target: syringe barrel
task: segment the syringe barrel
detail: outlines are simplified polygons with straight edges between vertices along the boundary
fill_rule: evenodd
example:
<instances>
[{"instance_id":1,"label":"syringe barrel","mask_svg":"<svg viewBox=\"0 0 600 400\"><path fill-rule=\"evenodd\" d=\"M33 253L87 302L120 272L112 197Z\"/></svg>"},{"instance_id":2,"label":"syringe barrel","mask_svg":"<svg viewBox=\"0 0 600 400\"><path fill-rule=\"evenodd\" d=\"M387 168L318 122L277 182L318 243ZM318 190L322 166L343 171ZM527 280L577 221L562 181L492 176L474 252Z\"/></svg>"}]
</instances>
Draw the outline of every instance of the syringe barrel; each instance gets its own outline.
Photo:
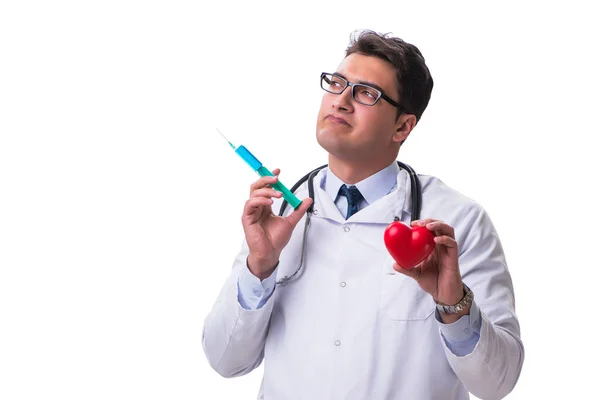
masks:
<instances>
[{"instance_id":1,"label":"syringe barrel","mask_svg":"<svg viewBox=\"0 0 600 400\"><path fill-rule=\"evenodd\" d=\"M254 170L261 176L273 176L272 172L262 165L262 163L246 148L242 144L242 146L237 147L236 151L250 166ZM279 181L271 185L272 188L282 193L284 199L295 209L301 204L301 200L296 197L288 188Z\"/></svg>"},{"instance_id":2,"label":"syringe barrel","mask_svg":"<svg viewBox=\"0 0 600 400\"><path fill-rule=\"evenodd\" d=\"M272 188L282 193L283 198L295 209L301 204L301 200L296 197L285 185L278 180L277 182L271 185ZM257 171L260 176L275 176L268 169L263 166Z\"/></svg>"},{"instance_id":3,"label":"syringe barrel","mask_svg":"<svg viewBox=\"0 0 600 400\"><path fill-rule=\"evenodd\" d=\"M241 158L245 160L254 171L258 171L258 170L262 165L262 164L245 146L241 145L242 146L237 147L236 151L235 151Z\"/></svg>"}]
</instances>

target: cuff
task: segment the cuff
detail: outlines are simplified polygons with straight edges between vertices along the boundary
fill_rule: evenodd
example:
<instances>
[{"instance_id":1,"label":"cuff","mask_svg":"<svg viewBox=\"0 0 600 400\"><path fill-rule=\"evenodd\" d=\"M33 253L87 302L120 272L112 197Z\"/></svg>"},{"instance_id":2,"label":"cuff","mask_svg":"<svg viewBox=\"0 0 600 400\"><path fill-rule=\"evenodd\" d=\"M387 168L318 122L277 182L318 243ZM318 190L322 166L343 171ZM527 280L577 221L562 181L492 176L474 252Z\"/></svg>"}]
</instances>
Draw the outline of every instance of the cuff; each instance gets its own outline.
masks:
<instances>
[{"instance_id":1,"label":"cuff","mask_svg":"<svg viewBox=\"0 0 600 400\"><path fill-rule=\"evenodd\" d=\"M438 322L439 327L442 334L449 342L462 342L470 339L475 334L479 335L481 327L481 312L474 300L470 307L469 314L463 316L458 320L450 324L444 324L437 309L435 310L435 317Z\"/></svg>"},{"instance_id":2,"label":"cuff","mask_svg":"<svg viewBox=\"0 0 600 400\"><path fill-rule=\"evenodd\" d=\"M276 288L277 267L269 277L261 281L261 280L250 272L246 264L246 268L243 268L238 278L238 301L242 307L248 310L255 310L261 308L269 299Z\"/></svg>"}]
</instances>

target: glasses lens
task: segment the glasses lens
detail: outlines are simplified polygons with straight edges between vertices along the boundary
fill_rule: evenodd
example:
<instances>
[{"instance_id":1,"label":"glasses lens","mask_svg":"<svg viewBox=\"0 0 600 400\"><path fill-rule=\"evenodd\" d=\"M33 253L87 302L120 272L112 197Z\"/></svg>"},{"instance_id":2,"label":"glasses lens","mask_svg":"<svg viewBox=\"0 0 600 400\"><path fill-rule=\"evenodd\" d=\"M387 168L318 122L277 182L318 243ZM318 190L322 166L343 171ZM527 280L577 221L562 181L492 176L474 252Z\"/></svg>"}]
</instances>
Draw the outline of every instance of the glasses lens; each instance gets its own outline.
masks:
<instances>
[{"instance_id":1,"label":"glasses lens","mask_svg":"<svg viewBox=\"0 0 600 400\"><path fill-rule=\"evenodd\" d=\"M346 85L346 81L341 77L330 74L323 74L321 81L321 87L325 90L329 92L339 94L345 89Z\"/></svg>"},{"instance_id":2,"label":"glasses lens","mask_svg":"<svg viewBox=\"0 0 600 400\"><path fill-rule=\"evenodd\" d=\"M354 99L360 103L367 105L374 105L381 95L379 91L375 89L368 86L358 84L353 87L353 95Z\"/></svg>"}]
</instances>

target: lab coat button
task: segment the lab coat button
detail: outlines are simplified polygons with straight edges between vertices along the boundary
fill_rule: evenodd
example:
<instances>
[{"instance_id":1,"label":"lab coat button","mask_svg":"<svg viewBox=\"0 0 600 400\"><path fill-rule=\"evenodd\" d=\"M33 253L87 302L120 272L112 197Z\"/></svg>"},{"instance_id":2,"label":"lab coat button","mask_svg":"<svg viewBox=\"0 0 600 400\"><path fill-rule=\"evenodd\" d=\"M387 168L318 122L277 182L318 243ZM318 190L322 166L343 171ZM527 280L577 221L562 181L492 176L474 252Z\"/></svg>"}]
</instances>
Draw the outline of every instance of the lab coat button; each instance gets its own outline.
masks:
<instances>
[{"instance_id":1,"label":"lab coat button","mask_svg":"<svg viewBox=\"0 0 600 400\"><path fill-rule=\"evenodd\" d=\"M350 227L348 226L344 226L344 230L345 232L349 232L350 231Z\"/></svg>"},{"instance_id":2,"label":"lab coat button","mask_svg":"<svg viewBox=\"0 0 600 400\"><path fill-rule=\"evenodd\" d=\"M341 342L338 340L335 341L335 346L340 346Z\"/></svg>"},{"instance_id":3,"label":"lab coat button","mask_svg":"<svg viewBox=\"0 0 600 400\"><path fill-rule=\"evenodd\" d=\"M340 285L342 287L346 287L346 282L341 282Z\"/></svg>"},{"instance_id":4,"label":"lab coat button","mask_svg":"<svg viewBox=\"0 0 600 400\"><path fill-rule=\"evenodd\" d=\"M315 210L317 209L313 210L313 215L317 215L317 210Z\"/></svg>"}]
</instances>

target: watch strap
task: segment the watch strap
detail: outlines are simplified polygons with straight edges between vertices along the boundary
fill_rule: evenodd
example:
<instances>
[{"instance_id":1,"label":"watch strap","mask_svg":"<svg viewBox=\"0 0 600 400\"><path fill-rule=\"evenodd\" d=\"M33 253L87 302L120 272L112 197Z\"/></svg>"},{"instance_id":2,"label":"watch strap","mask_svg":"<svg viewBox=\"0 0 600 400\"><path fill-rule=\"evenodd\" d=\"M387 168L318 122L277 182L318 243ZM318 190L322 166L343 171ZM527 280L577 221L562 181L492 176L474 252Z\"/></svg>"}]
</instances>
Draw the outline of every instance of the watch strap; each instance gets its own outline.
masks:
<instances>
[{"instance_id":1,"label":"watch strap","mask_svg":"<svg viewBox=\"0 0 600 400\"><path fill-rule=\"evenodd\" d=\"M463 286L464 294L463 298L457 303L454 305L448 305L436 302L436 306L438 311L442 313L449 314L457 314L463 311L467 307L471 304L474 298L474 295L471 289L463 282Z\"/></svg>"}]
</instances>

